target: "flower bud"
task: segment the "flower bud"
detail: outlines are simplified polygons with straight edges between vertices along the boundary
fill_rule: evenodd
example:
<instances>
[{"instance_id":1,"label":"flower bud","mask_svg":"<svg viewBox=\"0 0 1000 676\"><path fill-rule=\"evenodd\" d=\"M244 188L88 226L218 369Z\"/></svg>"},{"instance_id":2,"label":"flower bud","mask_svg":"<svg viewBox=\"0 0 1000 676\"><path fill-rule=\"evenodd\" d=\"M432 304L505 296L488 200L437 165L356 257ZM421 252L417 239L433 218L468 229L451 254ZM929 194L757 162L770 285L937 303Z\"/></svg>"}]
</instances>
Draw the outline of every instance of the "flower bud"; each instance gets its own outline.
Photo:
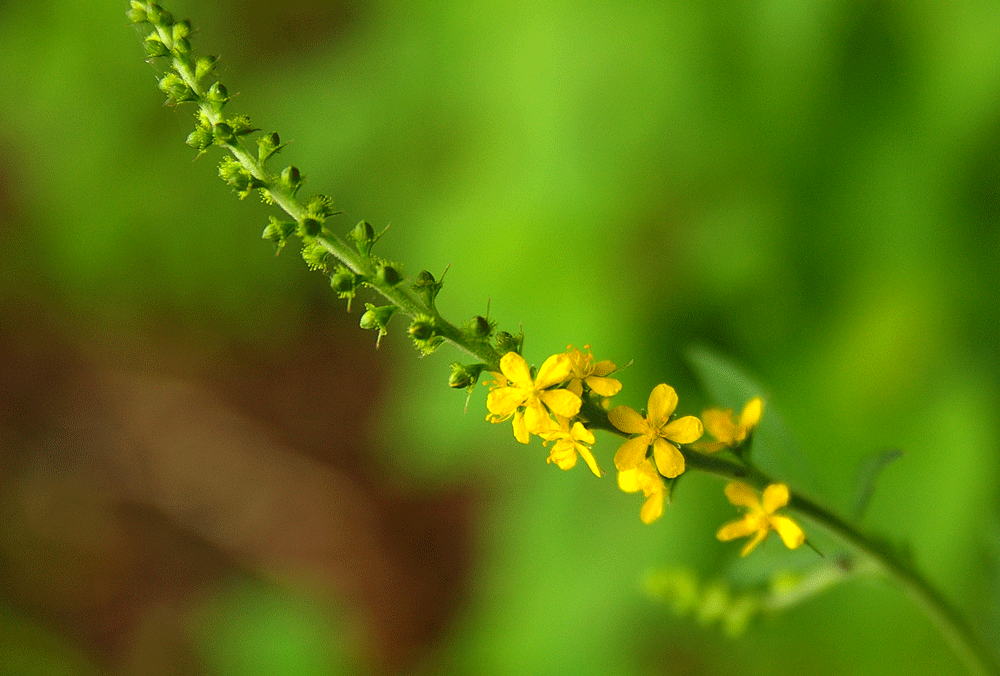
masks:
<instances>
[{"instance_id":1,"label":"flower bud","mask_svg":"<svg viewBox=\"0 0 1000 676\"><path fill-rule=\"evenodd\" d=\"M315 237L321 233L322 225L318 220L311 218L305 218L300 223L298 228L300 236L305 237Z\"/></svg>"},{"instance_id":2,"label":"flower bud","mask_svg":"<svg viewBox=\"0 0 1000 676\"><path fill-rule=\"evenodd\" d=\"M346 237L355 242L356 247L361 254L368 255L372 246L377 239L373 227L365 221L361 221L355 227Z\"/></svg>"},{"instance_id":3,"label":"flower bud","mask_svg":"<svg viewBox=\"0 0 1000 676\"><path fill-rule=\"evenodd\" d=\"M217 57L209 55L198 58L195 65L195 78L198 82L207 75L214 71Z\"/></svg>"},{"instance_id":4,"label":"flower bud","mask_svg":"<svg viewBox=\"0 0 1000 676\"><path fill-rule=\"evenodd\" d=\"M236 142L236 138L232 128L230 125L224 122L219 122L214 125L213 130L213 136L215 144L232 144Z\"/></svg>"},{"instance_id":5,"label":"flower bud","mask_svg":"<svg viewBox=\"0 0 1000 676\"><path fill-rule=\"evenodd\" d=\"M436 335L436 327L433 318L428 317L426 318L418 318L413 321L407 331L415 341L427 341Z\"/></svg>"},{"instance_id":6,"label":"flower bud","mask_svg":"<svg viewBox=\"0 0 1000 676\"><path fill-rule=\"evenodd\" d=\"M379 331L376 343L376 347L378 347L382 336L387 333L387 324L391 317L398 309L395 305L390 305L377 307L370 303L365 303L366 311L362 317L360 323L361 328L366 329L376 329Z\"/></svg>"},{"instance_id":7,"label":"flower bud","mask_svg":"<svg viewBox=\"0 0 1000 676\"><path fill-rule=\"evenodd\" d=\"M128 20L134 24L139 24L147 22L148 19L146 11L142 4L134 0L131 3L131 8L126 13Z\"/></svg>"},{"instance_id":8,"label":"flower bud","mask_svg":"<svg viewBox=\"0 0 1000 676\"><path fill-rule=\"evenodd\" d=\"M511 352L520 353L523 342L523 334L515 336L506 331L502 331L496 334L495 340L497 348L497 352L502 355Z\"/></svg>"},{"instance_id":9,"label":"flower bud","mask_svg":"<svg viewBox=\"0 0 1000 676\"><path fill-rule=\"evenodd\" d=\"M257 138L257 143L259 148L258 155L259 160L262 164L268 160L272 155L279 151L281 147L280 138L277 132L272 132Z\"/></svg>"},{"instance_id":10,"label":"flower bud","mask_svg":"<svg viewBox=\"0 0 1000 676\"><path fill-rule=\"evenodd\" d=\"M156 35L152 35L143 42L143 46L149 58L155 58L168 56L170 52L164 43Z\"/></svg>"},{"instance_id":11,"label":"flower bud","mask_svg":"<svg viewBox=\"0 0 1000 676\"><path fill-rule=\"evenodd\" d=\"M403 279L395 267L387 264L383 264L378 267L376 275L376 279L383 284L390 286L394 286L400 283Z\"/></svg>"},{"instance_id":12,"label":"flower bud","mask_svg":"<svg viewBox=\"0 0 1000 676\"><path fill-rule=\"evenodd\" d=\"M481 364L464 365L458 362L450 364L452 372L449 378L449 387L457 389L469 389L474 388L482 372L487 365Z\"/></svg>"},{"instance_id":13,"label":"flower bud","mask_svg":"<svg viewBox=\"0 0 1000 676\"><path fill-rule=\"evenodd\" d=\"M423 270L417 276L416 280L411 284L411 288L421 297L429 308L433 308L436 297L443 285L441 281L436 281L433 275L429 271Z\"/></svg>"},{"instance_id":14,"label":"flower bud","mask_svg":"<svg viewBox=\"0 0 1000 676\"><path fill-rule=\"evenodd\" d=\"M222 83L216 82L205 92L205 99L219 110L229 99L228 90Z\"/></svg>"},{"instance_id":15,"label":"flower bud","mask_svg":"<svg viewBox=\"0 0 1000 676\"><path fill-rule=\"evenodd\" d=\"M279 179L280 184L290 193L294 195L301 186L304 180L297 167L291 165L284 168L281 173Z\"/></svg>"}]
</instances>

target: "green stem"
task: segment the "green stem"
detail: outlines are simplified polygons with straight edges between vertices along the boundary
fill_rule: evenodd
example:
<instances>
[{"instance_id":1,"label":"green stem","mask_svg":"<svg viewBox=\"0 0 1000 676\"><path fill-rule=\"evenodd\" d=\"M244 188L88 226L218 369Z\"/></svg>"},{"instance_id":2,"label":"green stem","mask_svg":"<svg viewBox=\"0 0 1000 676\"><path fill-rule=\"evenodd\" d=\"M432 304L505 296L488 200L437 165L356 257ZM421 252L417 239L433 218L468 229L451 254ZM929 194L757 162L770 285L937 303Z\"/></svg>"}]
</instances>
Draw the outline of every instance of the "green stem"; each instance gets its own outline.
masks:
<instances>
[{"instance_id":1,"label":"green stem","mask_svg":"<svg viewBox=\"0 0 1000 676\"><path fill-rule=\"evenodd\" d=\"M862 559L866 569L877 571L894 580L929 618L971 673L981 676L1000 676L1000 668L995 657L957 610L921 573L878 540L861 532L858 528L819 504L792 491L788 507L818 526ZM699 470L730 481L739 480L761 490L777 481L750 463L745 464L722 456L710 455L682 447L687 469ZM592 429L602 429L627 438L629 435L618 430L608 421L607 412L586 399L580 412Z\"/></svg>"}]
</instances>

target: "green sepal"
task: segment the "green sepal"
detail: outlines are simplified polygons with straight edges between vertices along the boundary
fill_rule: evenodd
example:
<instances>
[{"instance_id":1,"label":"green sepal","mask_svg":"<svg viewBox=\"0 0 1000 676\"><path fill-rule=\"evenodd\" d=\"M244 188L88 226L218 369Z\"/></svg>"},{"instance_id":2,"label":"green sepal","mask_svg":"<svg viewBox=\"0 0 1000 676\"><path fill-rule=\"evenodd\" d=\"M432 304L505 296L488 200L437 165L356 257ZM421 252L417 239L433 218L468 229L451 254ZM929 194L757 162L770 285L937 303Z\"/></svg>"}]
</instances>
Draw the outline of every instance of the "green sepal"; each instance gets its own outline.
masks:
<instances>
[{"instance_id":1,"label":"green sepal","mask_svg":"<svg viewBox=\"0 0 1000 676\"><path fill-rule=\"evenodd\" d=\"M249 115L235 115L226 120L227 124L231 127L233 134L237 136L241 136L249 134L253 132L259 131L259 129L252 126Z\"/></svg>"},{"instance_id":2,"label":"green sepal","mask_svg":"<svg viewBox=\"0 0 1000 676\"><path fill-rule=\"evenodd\" d=\"M300 172L297 167L290 165L283 169L279 177L279 182L293 197L306 179Z\"/></svg>"},{"instance_id":3,"label":"green sepal","mask_svg":"<svg viewBox=\"0 0 1000 676\"><path fill-rule=\"evenodd\" d=\"M258 149L258 159L262 165L274 154L280 151L284 144L281 144L279 136L277 132L272 132L257 138Z\"/></svg>"},{"instance_id":4,"label":"green sepal","mask_svg":"<svg viewBox=\"0 0 1000 676\"><path fill-rule=\"evenodd\" d=\"M378 329L378 335L376 343L377 348L380 343L381 337L387 333L387 325L392 316L396 313L398 307L394 305L380 306L377 307L370 303L365 303L366 311L359 322L362 329Z\"/></svg>"},{"instance_id":5,"label":"green sepal","mask_svg":"<svg viewBox=\"0 0 1000 676\"><path fill-rule=\"evenodd\" d=\"M300 237L307 238L313 238L319 235L322 230L322 223L316 219L307 217L300 221L298 225L297 231Z\"/></svg>"},{"instance_id":6,"label":"green sepal","mask_svg":"<svg viewBox=\"0 0 1000 676\"><path fill-rule=\"evenodd\" d=\"M480 363L476 364L464 365L459 362L454 362L450 366L452 372L449 378L449 387L456 389L467 389L470 393L475 387L482 373L488 365Z\"/></svg>"},{"instance_id":7,"label":"green sepal","mask_svg":"<svg viewBox=\"0 0 1000 676\"><path fill-rule=\"evenodd\" d=\"M497 351L501 356L510 352L515 352L520 354L523 346L524 334L522 332L515 336L505 331L499 331L495 337L495 342Z\"/></svg>"},{"instance_id":8,"label":"green sepal","mask_svg":"<svg viewBox=\"0 0 1000 676\"><path fill-rule=\"evenodd\" d=\"M329 253L326 248L314 241L310 242L306 242L303 246L301 254L303 259L307 264L310 270L318 270L327 271L327 264L329 257Z\"/></svg>"},{"instance_id":9,"label":"green sepal","mask_svg":"<svg viewBox=\"0 0 1000 676\"><path fill-rule=\"evenodd\" d=\"M441 281L437 281L429 271L423 270L417 276L416 280L411 285L411 289L418 294L429 308L433 309L436 298L443 285L443 275Z\"/></svg>"},{"instance_id":10,"label":"green sepal","mask_svg":"<svg viewBox=\"0 0 1000 676\"><path fill-rule=\"evenodd\" d=\"M195 64L195 77L196 81L200 81L206 76L214 72L218 57L210 55L199 57Z\"/></svg>"},{"instance_id":11,"label":"green sepal","mask_svg":"<svg viewBox=\"0 0 1000 676\"><path fill-rule=\"evenodd\" d=\"M311 196L306 203L306 209L310 216L318 220L322 221L327 217L341 213L334 208L333 202L332 198L321 194Z\"/></svg>"},{"instance_id":12,"label":"green sepal","mask_svg":"<svg viewBox=\"0 0 1000 676\"><path fill-rule=\"evenodd\" d=\"M276 247L276 256L286 243L288 238L295 232L298 224L294 221L283 221L274 216L269 216L270 222L265 228L262 234L262 239L270 241L274 243Z\"/></svg>"}]
</instances>

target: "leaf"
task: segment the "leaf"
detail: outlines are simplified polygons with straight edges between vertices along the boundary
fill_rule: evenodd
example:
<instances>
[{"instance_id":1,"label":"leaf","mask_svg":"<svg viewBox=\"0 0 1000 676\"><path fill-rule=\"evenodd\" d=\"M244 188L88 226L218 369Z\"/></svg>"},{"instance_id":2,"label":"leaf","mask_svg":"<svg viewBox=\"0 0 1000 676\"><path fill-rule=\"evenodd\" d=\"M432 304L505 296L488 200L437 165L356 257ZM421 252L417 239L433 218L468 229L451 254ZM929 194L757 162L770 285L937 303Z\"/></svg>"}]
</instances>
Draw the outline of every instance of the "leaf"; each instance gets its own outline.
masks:
<instances>
[{"instance_id":1,"label":"leaf","mask_svg":"<svg viewBox=\"0 0 1000 676\"><path fill-rule=\"evenodd\" d=\"M776 478L789 483L796 490L816 494L813 468L808 457L804 455L783 421L780 412L767 395L767 390L754 376L730 359L703 345L694 345L685 352L685 357L700 381L713 406L731 409L738 413L746 402L758 395L765 400L764 412L760 424L754 432L752 458L758 466Z\"/></svg>"},{"instance_id":2,"label":"leaf","mask_svg":"<svg viewBox=\"0 0 1000 676\"><path fill-rule=\"evenodd\" d=\"M864 460L858 470L854 503L852 513L855 521L860 521L867 507L874 492L876 480L885 468L904 454L900 449L888 449L873 454Z\"/></svg>"}]
</instances>

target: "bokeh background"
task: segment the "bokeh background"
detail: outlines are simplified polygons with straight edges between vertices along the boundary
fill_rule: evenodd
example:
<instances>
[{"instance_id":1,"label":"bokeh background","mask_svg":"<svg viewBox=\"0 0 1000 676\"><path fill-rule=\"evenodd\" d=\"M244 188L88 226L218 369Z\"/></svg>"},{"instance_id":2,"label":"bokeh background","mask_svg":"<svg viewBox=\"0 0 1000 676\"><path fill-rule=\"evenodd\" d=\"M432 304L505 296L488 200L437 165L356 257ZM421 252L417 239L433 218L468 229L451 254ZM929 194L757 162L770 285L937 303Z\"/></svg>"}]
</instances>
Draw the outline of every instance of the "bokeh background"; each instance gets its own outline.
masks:
<instances>
[{"instance_id":1,"label":"bokeh background","mask_svg":"<svg viewBox=\"0 0 1000 676\"><path fill-rule=\"evenodd\" d=\"M927 619L893 585L859 579L765 620L736 640L673 613L641 591L646 571L683 565L705 579L750 580L776 565L807 566L818 560L808 549L787 557L773 540L745 562L713 532L734 514L714 477L687 477L663 519L649 527L638 520L641 497L618 492L614 480L545 465L545 448L516 444L508 427L484 424L484 398L444 388L453 351L416 359L400 322L379 347L290 246L280 257L259 236L271 210L253 198L240 202L216 176L217 152L192 162L190 108L166 108L121 1L5 0L0 11L0 671L12 674L859 674L965 674ZM582 2L175 1L167 8L195 22L195 52L221 55L220 77L238 97L229 108L294 142L280 155L310 176L306 189L335 197L344 231L363 218L389 230L378 247L411 273L449 269L438 306L456 321L487 312L504 329L526 333L525 354L535 364L572 342L629 367L619 401L639 408L656 382L675 385L685 415L715 403L684 356L700 345L741 365L769 397L760 450L780 475L846 514L863 458L886 447L906 451L881 477L864 525L908 546L919 565L997 647L1000 271L1000 4L882 0ZM616 438L600 435L594 453L609 470Z\"/></svg>"}]
</instances>

